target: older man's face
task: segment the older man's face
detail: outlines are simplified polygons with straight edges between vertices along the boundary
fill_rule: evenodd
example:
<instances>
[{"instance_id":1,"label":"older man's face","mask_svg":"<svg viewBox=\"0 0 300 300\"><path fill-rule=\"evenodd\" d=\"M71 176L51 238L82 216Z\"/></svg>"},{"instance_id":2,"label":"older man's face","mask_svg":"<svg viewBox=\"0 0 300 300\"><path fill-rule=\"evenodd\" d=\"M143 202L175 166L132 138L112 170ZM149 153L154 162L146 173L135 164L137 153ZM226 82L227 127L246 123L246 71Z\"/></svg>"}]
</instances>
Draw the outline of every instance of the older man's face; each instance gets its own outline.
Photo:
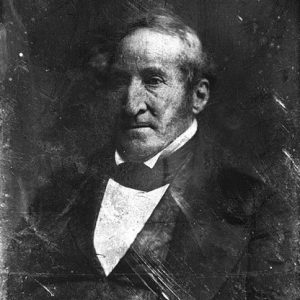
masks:
<instances>
[{"instance_id":1,"label":"older man's face","mask_svg":"<svg viewBox=\"0 0 300 300\"><path fill-rule=\"evenodd\" d=\"M183 44L179 38L156 32L149 29L139 29L123 39L121 43L116 61L112 67L113 95L122 104L122 108L118 125L117 142L117 149L124 158L135 161L143 161L153 156L169 144L189 127L193 119L193 114L191 106L188 101L184 80L178 65L183 49Z\"/></svg>"}]
</instances>

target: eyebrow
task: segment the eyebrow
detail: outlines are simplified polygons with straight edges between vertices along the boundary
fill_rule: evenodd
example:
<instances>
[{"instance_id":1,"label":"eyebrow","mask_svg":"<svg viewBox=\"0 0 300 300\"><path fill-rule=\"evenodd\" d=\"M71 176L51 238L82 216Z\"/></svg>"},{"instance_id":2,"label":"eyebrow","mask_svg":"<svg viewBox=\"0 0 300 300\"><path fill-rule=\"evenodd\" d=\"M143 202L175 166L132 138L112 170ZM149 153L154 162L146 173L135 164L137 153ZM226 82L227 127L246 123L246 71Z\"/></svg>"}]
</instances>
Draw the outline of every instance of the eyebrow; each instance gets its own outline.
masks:
<instances>
[{"instance_id":1,"label":"eyebrow","mask_svg":"<svg viewBox=\"0 0 300 300\"><path fill-rule=\"evenodd\" d=\"M168 77L166 72L160 68L159 67L151 66L149 67L143 67L139 69L139 71L142 75L153 74L158 75L164 77ZM116 64L114 65L112 65L110 69L110 73L115 74L122 74L124 75L130 73L124 68L123 67Z\"/></svg>"},{"instance_id":2,"label":"eyebrow","mask_svg":"<svg viewBox=\"0 0 300 300\"><path fill-rule=\"evenodd\" d=\"M167 73L160 68L156 67L146 67L140 70L141 74L154 74L159 75L163 77L167 77Z\"/></svg>"}]
</instances>

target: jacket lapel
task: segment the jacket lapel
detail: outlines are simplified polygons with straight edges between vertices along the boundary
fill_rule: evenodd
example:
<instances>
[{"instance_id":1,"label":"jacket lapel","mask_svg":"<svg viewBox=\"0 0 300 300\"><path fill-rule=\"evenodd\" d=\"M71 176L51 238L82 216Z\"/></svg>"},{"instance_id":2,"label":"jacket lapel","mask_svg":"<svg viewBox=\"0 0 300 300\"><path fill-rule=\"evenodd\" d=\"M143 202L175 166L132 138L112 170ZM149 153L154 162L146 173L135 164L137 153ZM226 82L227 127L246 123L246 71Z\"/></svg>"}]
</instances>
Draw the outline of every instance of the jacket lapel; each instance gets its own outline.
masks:
<instances>
[{"instance_id":1,"label":"jacket lapel","mask_svg":"<svg viewBox=\"0 0 300 300\"><path fill-rule=\"evenodd\" d=\"M85 185L78 194L77 198L74 202L74 204L69 210L68 214L69 216L68 231L73 240L74 247L75 247L74 251L78 252L79 259L78 261L79 265L83 262L82 266L92 271L96 277L104 277L104 271L96 255L93 243L93 239L94 231L107 183L113 167L113 156L109 155L101 154L96 161L87 172L87 179ZM109 157L109 159L103 160L102 157Z\"/></svg>"},{"instance_id":2,"label":"jacket lapel","mask_svg":"<svg viewBox=\"0 0 300 300\"><path fill-rule=\"evenodd\" d=\"M164 292L172 299L197 299L206 300L213 299L231 276L237 276L239 269L244 262L245 253L249 239L249 224L231 224L224 219L220 214L216 204L223 199L215 175L218 171L218 167L212 159L211 151L204 148L203 143L198 144L203 147L196 152L189 177L189 184L182 188L182 184L175 183L170 190L172 197L180 209L180 213L178 217L177 222L169 252L166 267L172 274L175 283Z\"/></svg>"}]
</instances>

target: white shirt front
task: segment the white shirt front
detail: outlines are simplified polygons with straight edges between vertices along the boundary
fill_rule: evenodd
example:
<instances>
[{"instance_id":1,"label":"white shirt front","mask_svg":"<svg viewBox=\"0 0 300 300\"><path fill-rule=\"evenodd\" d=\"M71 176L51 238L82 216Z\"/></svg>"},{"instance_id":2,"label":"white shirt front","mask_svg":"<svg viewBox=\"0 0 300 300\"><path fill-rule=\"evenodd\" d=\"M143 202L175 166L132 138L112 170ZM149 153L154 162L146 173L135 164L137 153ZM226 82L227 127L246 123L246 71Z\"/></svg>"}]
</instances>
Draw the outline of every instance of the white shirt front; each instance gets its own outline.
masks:
<instances>
[{"instance_id":1,"label":"white shirt front","mask_svg":"<svg viewBox=\"0 0 300 300\"><path fill-rule=\"evenodd\" d=\"M123 186L111 179L108 180L97 221L94 233L94 245L97 256L107 277L126 253L138 234L142 229L168 188L169 184L163 186L149 192L137 190ZM149 160L143 163L152 169L160 156L167 156L179 149L194 136L197 130L197 122L195 119L191 126L168 146ZM115 155L115 160L117 165L123 163L124 161L116 150Z\"/></svg>"}]
</instances>

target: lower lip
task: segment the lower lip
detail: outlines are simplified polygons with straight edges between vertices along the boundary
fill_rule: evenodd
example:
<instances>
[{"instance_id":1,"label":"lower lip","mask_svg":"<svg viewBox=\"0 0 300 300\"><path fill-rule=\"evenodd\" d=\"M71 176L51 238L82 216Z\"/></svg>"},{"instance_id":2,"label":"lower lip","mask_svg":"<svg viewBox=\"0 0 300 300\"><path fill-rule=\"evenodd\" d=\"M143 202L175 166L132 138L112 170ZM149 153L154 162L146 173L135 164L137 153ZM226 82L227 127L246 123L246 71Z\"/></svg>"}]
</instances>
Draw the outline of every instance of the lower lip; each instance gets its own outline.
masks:
<instances>
[{"instance_id":1,"label":"lower lip","mask_svg":"<svg viewBox=\"0 0 300 300\"><path fill-rule=\"evenodd\" d=\"M143 134L144 133L148 133L151 128L150 126L145 126L141 127L133 127L127 128L124 130L128 132L126 133L139 133Z\"/></svg>"}]
</instances>

